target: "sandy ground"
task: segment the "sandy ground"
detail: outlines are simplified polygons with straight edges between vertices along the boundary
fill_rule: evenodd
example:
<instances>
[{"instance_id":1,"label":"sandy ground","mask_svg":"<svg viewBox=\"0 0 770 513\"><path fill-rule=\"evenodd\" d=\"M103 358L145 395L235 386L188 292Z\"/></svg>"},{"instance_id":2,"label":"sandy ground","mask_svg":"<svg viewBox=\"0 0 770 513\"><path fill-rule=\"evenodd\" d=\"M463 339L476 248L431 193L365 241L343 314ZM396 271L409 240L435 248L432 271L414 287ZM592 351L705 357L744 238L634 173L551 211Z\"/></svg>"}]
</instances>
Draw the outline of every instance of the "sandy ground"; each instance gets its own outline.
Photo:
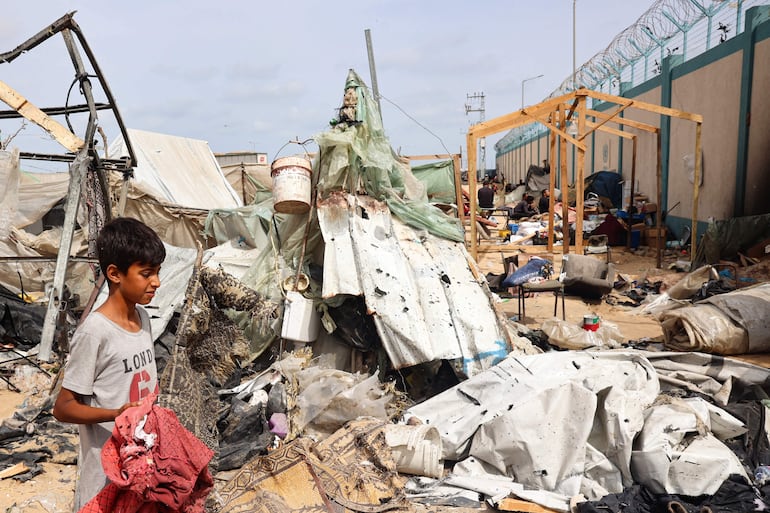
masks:
<instances>
[{"instance_id":1,"label":"sandy ground","mask_svg":"<svg viewBox=\"0 0 770 513\"><path fill-rule=\"evenodd\" d=\"M71 511L77 468L73 465L61 465L45 463L45 472L24 484L12 479L0 479L0 512L33 512L62 513ZM566 316L568 322L579 324L584 314L593 313L598 314L602 320L616 324L626 340L653 339L662 340L662 332L658 323L649 317L634 314L632 307L612 306L603 301L585 302L579 298L567 296L566 301ZM613 249L613 260L619 272L633 279L640 281L647 277L652 281L662 280L668 287L679 280L684 274L666 270L668 264L677 258L674 254L664 262L663 269L655 269L655 257ZM528 299L526 305L527 316L521 322L532 329L539 328L543 321L553 316L554 296L549 293L543 293ZM509 256L516 251L506 246L487 245L481 248L487 251L479 254L479 265L484 273L503 273L501 252ZM0 383L0 419L8 418L24 400L27 395L8 390L4 383ZM515 299L501 299L499 307L509 318L517 315L517 303ZM525 249L528 254L538 254L553 261L558 272L562 254L543 254L540 246ZM763 282L770 274L770 262L763 262L761 269L753 272ZM446 508L458 513L457 508Z\"/></svg>"}]
</instances>

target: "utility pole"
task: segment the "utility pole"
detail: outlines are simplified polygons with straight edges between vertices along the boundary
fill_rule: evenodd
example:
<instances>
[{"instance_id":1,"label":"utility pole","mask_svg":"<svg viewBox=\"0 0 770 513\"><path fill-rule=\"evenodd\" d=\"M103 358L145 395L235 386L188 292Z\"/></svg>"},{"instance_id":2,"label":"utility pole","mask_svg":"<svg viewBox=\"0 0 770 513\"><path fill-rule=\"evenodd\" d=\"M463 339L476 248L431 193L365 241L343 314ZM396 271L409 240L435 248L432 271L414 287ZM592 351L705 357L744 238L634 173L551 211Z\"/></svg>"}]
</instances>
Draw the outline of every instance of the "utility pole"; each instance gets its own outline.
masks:
<instances>
[{"instance_id":1,"label":"utility pole","mask_svg":"<svg viewBox=\"0 0 770 513\"><path fill-rule=\"evenodd\" d=\"M483 92L478 93L468 94L467 93L466 98L468 102L465 106L466 115L471 112L479 112L479 124L485 120L485 96ZM477 167L477 178L480 170L485 177L486 173L485 141L485 138L480 138L479 143L480 147L479 156L480 163Z\"/></svg>"},{"instance_id":2,"label":"utility pole","mask_svg":"<svg viewBox=\"0 0 770 513\"><path fill-rule=\"evenodd\" d=\"M380 98L375 65L373 48L370 29L365 29L365 35L367 50L370 72L373 94L380 112L380 120L382 123L382 112Z\"/></svg>"}]
</instances>

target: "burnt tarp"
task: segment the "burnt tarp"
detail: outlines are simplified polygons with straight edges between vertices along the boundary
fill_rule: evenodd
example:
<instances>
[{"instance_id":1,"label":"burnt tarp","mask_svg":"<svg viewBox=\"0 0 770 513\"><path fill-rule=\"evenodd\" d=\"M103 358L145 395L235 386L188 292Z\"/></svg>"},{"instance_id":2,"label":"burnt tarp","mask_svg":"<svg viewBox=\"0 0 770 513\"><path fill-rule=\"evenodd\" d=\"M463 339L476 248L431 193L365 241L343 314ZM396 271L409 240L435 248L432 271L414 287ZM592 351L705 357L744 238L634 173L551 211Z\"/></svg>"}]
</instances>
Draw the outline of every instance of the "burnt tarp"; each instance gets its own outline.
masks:
<instances>
[{"instance_id":1,"label":"burnt tarp","mask_svg":"<svg viewBox=\"0 0 770 513\"><path fill-rule=\"evenodd\" d=\"M529 166L525 180L526 190L531 191L539 192L545 189L548 189L550 184L550 167L540 167L533 164Z\"/></svg>"},{"instance_id":2,"label":"burnt tarp","mask_svg":"<svg viewBox=\"0 0 770 513\"><path fill-rule=\"evenodd\" d=\"M770 351L770 319L767 314L770 310L770 284L761 284L755 286L713 296L693 305L666 311L659 316L663 330L666 347L676 350L697 351L728 355L752 353L762 353Z\"/></svg>"},{"instance_id":3,"label":"burnt tarp","mask_svg":"<svg viewBox=\"0 0 770 513\"><path fill-rule=\"evenodd\" d=\"M507 358L494 367L408 410L405 414L437 428L442 438L443 458L458 461L444 482L459 486L470 477L489 476L490 492L480 491L495 505L507 494L534 501L552 509L568 511L570 498L582 495L591 501L640 483L653 492L694 496L714 494L733 475L749 478L743 462L726 442L740 439L747 431L745 421L723 409L740 382L742 390L766 386L769 371L752 365L696 353L674 353L625 350L555 352Z\"/></svg>"},{"instance_id":4,"label":"burnt tarp","mask_svg":"<svg viewBox=\"0 0 770 513\"><path fill-rule=\"evenodd\" d=\"M744 252L755 244L770 237L770 214L734 218L710 222L701 240L698 244L692 268L696 268L706 263L711 264L717 263L722 259L729 259L737 256L738 252Z\"/></svg>"}]
</instances>

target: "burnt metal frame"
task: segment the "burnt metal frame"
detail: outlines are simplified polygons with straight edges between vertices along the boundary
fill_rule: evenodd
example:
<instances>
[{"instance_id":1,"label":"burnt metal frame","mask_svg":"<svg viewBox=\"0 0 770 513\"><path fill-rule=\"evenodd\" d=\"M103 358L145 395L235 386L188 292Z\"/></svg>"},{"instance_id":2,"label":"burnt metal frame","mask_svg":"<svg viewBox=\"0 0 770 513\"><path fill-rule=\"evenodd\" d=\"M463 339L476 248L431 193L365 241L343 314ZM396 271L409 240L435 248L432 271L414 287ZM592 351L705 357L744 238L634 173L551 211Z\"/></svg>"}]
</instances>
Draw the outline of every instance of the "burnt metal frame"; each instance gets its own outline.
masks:
<instances>
[{"instance_id":1,"label":"burnt metal frame","mask_svg":"<svg viewBox=\"0 0 770 513\"><path fill-rule=\"evenodd\" d=\"M28 153L20 152L20 158L25 159L69 162L70 181L65 212L64 227L57 259L53 285L47 308L40 344L39 359L47 362L50 358L58 313L60 300L63 296L64 284L80 197L81 186L89 169L94 170L107 203L106 216L111 216L106 170L115 170L123 173L124 181L130 178L136 159L128 134L108 84L80 28L73 18L75 11L66 14L9 52L0 53L0 63L10 63L21 55L33 49L56 34L61 33L75 71L75 76L86 101L85 105L46 108L40 109L49 116L88 112L89 116L83 139L85 143L77 153L54 154ZM95 148L94 141L98 126L98 110L110 110L114 116L126 145L128 157L119 159L101 158ZM109 103L95 103L90 77L95 77ZM16 109L9 111L0 111L0 119L23 117ZM93 70L93 75L87 72L75 38Z\"/></svg>"}]
</instances>

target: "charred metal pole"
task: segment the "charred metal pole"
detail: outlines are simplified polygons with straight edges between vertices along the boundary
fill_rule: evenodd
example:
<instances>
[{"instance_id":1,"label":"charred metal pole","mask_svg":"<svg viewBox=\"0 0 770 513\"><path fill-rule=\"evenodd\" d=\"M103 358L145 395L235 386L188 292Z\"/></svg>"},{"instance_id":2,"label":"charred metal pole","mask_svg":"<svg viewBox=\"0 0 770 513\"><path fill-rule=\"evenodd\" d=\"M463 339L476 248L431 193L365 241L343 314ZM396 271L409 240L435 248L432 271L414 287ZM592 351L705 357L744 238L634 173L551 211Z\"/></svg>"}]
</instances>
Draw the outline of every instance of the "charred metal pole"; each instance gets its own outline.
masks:
<instances>
[{"instance_id":1,"label":"charred metal pole","mask_svg":"<svg viewBox=\"0 0 770 513\"><path fill-rule=\"evenodd\" d=\"M89 107L89 117L84 138L85 144L79 152L70 167L70 180L65 211L65 216L52 289L50 295L42 330L38 358L43 361L50 361L58 314L59 310L66 307L64 303L64 289L67 270L80 200L82 184L92 163L93 157L92 147L96 131L97 114L91 85L81 58L73 39L70 30L65 28L62 34L76 72L76 76L80 82L81 90Z\"/></svg>"}]
</instances>

